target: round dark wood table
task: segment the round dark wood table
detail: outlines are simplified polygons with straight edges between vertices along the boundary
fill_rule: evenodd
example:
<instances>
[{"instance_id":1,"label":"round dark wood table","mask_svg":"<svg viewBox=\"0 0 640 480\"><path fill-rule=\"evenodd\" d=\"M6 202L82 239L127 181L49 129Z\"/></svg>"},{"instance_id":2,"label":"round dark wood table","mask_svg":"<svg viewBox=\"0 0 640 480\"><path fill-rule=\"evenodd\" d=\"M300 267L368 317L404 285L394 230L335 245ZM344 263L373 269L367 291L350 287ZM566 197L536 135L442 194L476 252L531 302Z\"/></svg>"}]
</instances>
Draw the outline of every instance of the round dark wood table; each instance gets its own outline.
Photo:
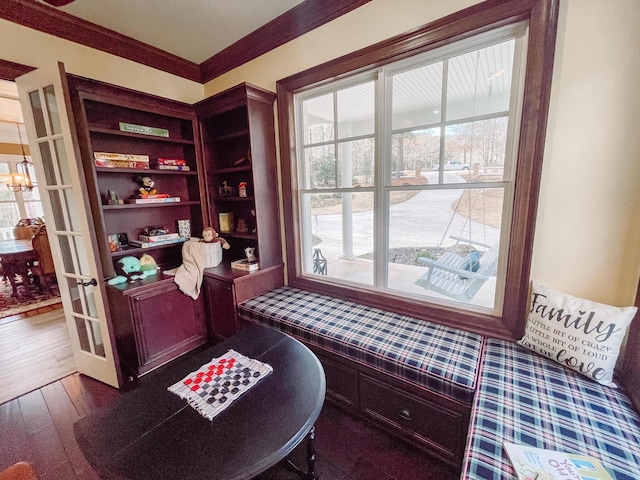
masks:
<instances>
[{"instance_id":1,"label":"round dark wood table","mask_svg":"<svg viewBox=\"0 0 640 480\"><path fill-rule=\"evenodd\" d=\"M316 356L300 342L278 331L260 326L253 326L214 346L179 359L140 378L138 387L119 397L113 404L79 419L74 425L75 434L81 449L88 460L102 477L118 479L209 479L216 480L249 479L286 459L287 455L306 438L308 463L307 470L297 470L302 478L315 479L314 425L323 405L326 386L324 372ZM166 389L211 360L224 354L229 349L272 366L273 372L243 394L210 422L184 401Z\"/></svg>"}]
</instances>

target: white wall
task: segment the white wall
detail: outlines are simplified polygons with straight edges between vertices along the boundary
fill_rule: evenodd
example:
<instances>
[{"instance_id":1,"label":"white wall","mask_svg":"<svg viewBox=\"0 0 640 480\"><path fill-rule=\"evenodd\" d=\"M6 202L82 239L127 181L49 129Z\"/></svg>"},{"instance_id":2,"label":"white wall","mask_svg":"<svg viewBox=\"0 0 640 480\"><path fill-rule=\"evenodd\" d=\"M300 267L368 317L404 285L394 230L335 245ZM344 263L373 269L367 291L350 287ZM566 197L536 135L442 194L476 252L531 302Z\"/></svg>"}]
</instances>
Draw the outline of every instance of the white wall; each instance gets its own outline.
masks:
<instances>
[{"instance_id":1,"label":"white wall","mask_svg":"<svg viewBox=\"0 0 640 480\"><path fill-rule=\"evenodd\" d=\"M638 283L640 248L640 82L640 3L636 0L566 0L561 3L561 8L548 130L536 232L532 277L573 294L616 305L633 304Z\"/></svg>"}]
</instances>

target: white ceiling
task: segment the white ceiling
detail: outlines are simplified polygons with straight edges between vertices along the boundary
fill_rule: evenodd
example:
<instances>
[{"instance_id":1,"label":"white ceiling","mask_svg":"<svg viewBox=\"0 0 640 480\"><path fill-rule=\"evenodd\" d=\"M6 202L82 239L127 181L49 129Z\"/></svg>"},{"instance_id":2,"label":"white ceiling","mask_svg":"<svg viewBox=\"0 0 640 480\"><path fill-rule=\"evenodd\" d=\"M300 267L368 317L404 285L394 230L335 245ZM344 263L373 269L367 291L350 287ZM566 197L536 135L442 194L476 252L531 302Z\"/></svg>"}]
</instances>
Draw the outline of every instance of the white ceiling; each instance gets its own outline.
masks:
<instances>
[{"instance_id":1,"label":"white ceiling","mask_svg":"<svg viewBox=\"0 0 640 480\"><path fill-rule=\"evenodd\" d=\"M58 10L96 24L196 63L201 63L302 2L302 0L107 0L76 0Z\"/></svg>"}]
</instances>

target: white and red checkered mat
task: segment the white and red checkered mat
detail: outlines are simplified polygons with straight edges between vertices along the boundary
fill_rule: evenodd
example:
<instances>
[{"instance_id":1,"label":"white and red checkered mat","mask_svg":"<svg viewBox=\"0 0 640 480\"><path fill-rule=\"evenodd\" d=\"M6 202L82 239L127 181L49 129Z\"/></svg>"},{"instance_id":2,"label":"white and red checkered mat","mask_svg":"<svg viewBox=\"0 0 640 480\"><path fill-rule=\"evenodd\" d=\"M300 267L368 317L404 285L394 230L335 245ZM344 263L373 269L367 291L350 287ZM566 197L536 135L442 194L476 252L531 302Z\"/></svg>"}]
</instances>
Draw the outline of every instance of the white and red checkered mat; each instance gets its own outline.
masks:
<instances>
[{"instance_id":1,"label":"white and red checkered mat","mask_svg":"<svg viewBox=\"0 0 640 480\"><path fill-rule=\"evenodd\" d=\"M227 408L231 403L272 372L272 366L246 357L231 349L222 356L213 359L209 362L168 388L169 391L184 399L205 418L211 420Z\"/></svg>"}]
</instances>

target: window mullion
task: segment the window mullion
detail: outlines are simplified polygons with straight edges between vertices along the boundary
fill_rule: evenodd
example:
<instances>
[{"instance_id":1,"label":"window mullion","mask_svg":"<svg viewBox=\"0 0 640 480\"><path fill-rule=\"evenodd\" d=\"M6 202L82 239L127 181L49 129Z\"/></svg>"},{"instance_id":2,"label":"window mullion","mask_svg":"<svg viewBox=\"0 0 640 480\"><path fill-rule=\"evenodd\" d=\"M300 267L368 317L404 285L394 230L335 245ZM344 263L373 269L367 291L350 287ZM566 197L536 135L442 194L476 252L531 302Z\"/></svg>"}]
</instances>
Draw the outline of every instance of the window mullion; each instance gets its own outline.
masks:
<instances>
[{"instance_id":1,"label":"window mullion","mask_svg":"<svg viewBox=\"0 0 640 480\"><path fill-rule=\"evenodd\" d=\"M392 82L388 82L384 69L379 69L376 84L376 107L375 111L376 121L375 175L374 222L374 286L379 287L386 287L388 279L387 253L389 246L389 204L385 186L387 181L391 176L391 121L389 105L392 97Z\"/></svg>"}]
</instances>

